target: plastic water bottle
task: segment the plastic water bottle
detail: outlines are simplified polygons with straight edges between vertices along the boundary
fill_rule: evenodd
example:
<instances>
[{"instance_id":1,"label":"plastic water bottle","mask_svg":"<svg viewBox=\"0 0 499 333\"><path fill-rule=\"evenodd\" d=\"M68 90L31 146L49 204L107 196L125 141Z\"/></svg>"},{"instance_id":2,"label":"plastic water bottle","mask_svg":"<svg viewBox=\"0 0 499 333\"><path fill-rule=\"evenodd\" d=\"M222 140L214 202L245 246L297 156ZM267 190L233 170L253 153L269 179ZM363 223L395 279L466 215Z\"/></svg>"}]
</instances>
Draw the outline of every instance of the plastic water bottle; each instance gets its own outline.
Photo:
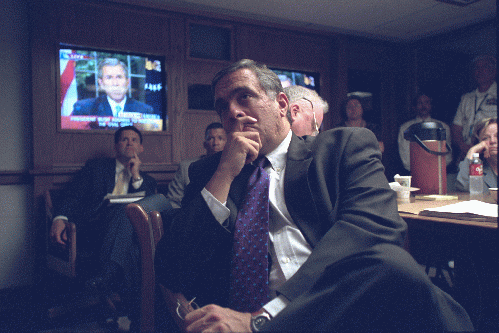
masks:
<instances>
[{"instance_id":1,"label":"plastic water bottle","mask_svg":"<svg viewBox=\"0 0 499 333\"><path fill-rule=\"evenodd\" d=\"M479 153L473 153L473 158L470 164L469 173L469 179L470 199L476 199L482 196L484 183L483 182L483 164L479 157Z\"/></svg>"}]
</instances>

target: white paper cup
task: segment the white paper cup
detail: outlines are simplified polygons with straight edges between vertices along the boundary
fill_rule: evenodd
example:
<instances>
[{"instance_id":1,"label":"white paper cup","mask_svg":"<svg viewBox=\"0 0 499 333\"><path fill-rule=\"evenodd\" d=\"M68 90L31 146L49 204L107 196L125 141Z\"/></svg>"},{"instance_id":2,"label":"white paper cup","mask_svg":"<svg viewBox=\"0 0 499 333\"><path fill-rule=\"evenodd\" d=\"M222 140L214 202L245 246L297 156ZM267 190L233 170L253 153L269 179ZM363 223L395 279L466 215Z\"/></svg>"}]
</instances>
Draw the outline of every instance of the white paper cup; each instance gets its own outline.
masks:
<instances>
[{"instance_id":1,"label":"white paper cup","mask_svg":"<svg viewBox=\"0 0 499 333\"><path fill-rule=\"evenodd\" d=\"M410 197L410 191L408 190L404 190L400 191L397 191L397 198L400 199L409 199Z\"/></svg>"},{"instance_id":2,"label":"white paper cup","mask_svg":"<svg viewBox=\"0 0 499 333\"><path fill-rule=\"evenodd\" d=\"M396 175L395 177L394 175L394 180L400 184L401 186L409 188L411 187L411 180L412 176L402 176Z\"/></svg>"}]
</instances>

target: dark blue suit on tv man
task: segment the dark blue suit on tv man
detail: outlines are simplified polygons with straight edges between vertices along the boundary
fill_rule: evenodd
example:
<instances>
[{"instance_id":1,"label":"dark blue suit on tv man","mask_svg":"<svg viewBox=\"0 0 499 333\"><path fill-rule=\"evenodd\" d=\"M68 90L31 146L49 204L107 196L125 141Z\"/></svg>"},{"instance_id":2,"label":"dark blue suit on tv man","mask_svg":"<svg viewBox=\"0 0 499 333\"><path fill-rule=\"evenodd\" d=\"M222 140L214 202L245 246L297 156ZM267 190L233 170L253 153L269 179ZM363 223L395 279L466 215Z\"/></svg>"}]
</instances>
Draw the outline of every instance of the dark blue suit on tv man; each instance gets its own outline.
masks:
<instances>
[{"instance_id":1,"label":"dark blue suit on tv man","mask_svg":"<svg viewBox=\"0 0 499 333\"><path fill-rule=\"evenodd\" d=\"M115 58L106 58L99 63L98 79L99 87L107 94L94 98L86 99L78 101L74 104L72 115L75 116L81 115L110 116L117 117L122 112L131 112L153 114L154 110L152 106L127 97L127 93L129 88L129 80L127 67L123 62Z\"/></svg>"}]
</instances>

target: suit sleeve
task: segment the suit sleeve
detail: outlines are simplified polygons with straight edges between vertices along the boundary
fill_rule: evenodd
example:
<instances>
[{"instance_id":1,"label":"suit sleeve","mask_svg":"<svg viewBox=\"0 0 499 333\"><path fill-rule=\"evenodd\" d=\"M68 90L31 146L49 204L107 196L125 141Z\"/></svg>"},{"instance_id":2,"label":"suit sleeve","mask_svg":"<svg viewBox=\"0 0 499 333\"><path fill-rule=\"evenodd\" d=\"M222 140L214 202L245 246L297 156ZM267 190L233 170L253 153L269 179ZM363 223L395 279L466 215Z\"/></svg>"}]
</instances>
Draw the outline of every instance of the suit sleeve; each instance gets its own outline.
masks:
<instances>
[{"instance_id":1,"label":"suit sleeve","mask_svg":"<svg viewBox=\"0 0 499 333\"><path fill-rule=\"evenodd\" d=\"M100 206L102 199L107 192L105 179L108 167L105 160L90 160L85 165L78 173L76 173L72 180L65 189L60 204L56 209L55 216L60 215L67 216L69 220L77 223L85 218L94 214Z\"/></svg>"},{"instance_id":2,"label":"suit sleeve","mask_svg":"<svg viewBox=\"0 0 499 333\"><path fill-rule=\"evenodd\" d=\"M145 191L147 196L151 195L156 193L157 183L155 179L151 176L145 173L141 172L141 175L144 180L142 184L135 192ZM133 189L133 185L128 188Z\"/></svg>"},{"instance_id":3,"label":"suit sleeve","mask_svg":"<svg viewBox=\"0 0 499 333\"><path fill-rule=\"evenodd\" d=\"M89 115L89 111L91 107L91 104L89 100L78 100L73 106L73 110L71 115L75 116L84 115Z\"/></svg>"},{"instance_id":4,"label":"suit sleeve","mask_svg":"<svg viewBox=\"0 0 499 333\"><path fill-rule=\"evenodd\" d=\"M333 269L346 258L364 253L378 244L387 243L402 246L406 230L406 224L400 217L397 210L396 195L390 188L386 179L377 142L373 133L363 129L333 131L316 139L315 156L313 164L309 171L309 176L312 193L320 193L315 197L316 205L321 212L321 224L324 234L314 247L311 255L290 280L285 283L278 291L291 301L303 293L311 289L326 269Z\"/></svg>"},{"instance_id":5,"label":"suit sleeve","mask_svg":"<svg viewBox=\"0 0 499 333\"><path fill-rule=\"evenodd\" d=\"M160 241L156 251L155 264L158 281L174 291L181 291L188 297L197 297L196 301L200 304L214 303L224 306L227 300L227 277L229 273L227 265L230 259L230 253L232 246L232 236L214 217L202 196L201 192L216 168L217 164L207 163L206 159L191 164L189 170L189 177L191 181L187 187L182 202L182 208L161 214L170 226L170 229Z\"/></svg>"},{"instance_id":6,"label":"suit sleeve","mask_svg":"<svg viewBox=\"0 0 499 333\"><path fill-rule=\"evenodd\" d=\"M176 208L180 208L182 199L183 198L185 189L188 183L189 183L188 170L191 161L181 161L178 169L173 179L170 183L168 187L168 191L167 196L171 201L172 207Z\"/></svg>"}]
</instances>

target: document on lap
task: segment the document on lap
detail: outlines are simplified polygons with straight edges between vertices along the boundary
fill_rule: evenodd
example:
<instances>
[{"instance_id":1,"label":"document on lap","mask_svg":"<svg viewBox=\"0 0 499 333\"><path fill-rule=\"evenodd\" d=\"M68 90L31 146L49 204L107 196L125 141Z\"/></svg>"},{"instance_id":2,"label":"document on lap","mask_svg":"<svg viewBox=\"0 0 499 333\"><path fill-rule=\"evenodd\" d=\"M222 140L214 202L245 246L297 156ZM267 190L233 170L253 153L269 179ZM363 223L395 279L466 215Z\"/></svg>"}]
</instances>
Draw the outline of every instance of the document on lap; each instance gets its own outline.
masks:
<instances>
[{"instance_id":1,"label":"document on lap","mask_svg":"<svg viewBox=\"0 0 499 333\"><path fill-rule=\"evenodd\" d=\"M137 201L145 197L145 191L140 191L142 192L138 192L120 195L116 195L108 194L104 197L103 202L107 204L122 203L129 203Z\"/></svg>"}]
</instances>

